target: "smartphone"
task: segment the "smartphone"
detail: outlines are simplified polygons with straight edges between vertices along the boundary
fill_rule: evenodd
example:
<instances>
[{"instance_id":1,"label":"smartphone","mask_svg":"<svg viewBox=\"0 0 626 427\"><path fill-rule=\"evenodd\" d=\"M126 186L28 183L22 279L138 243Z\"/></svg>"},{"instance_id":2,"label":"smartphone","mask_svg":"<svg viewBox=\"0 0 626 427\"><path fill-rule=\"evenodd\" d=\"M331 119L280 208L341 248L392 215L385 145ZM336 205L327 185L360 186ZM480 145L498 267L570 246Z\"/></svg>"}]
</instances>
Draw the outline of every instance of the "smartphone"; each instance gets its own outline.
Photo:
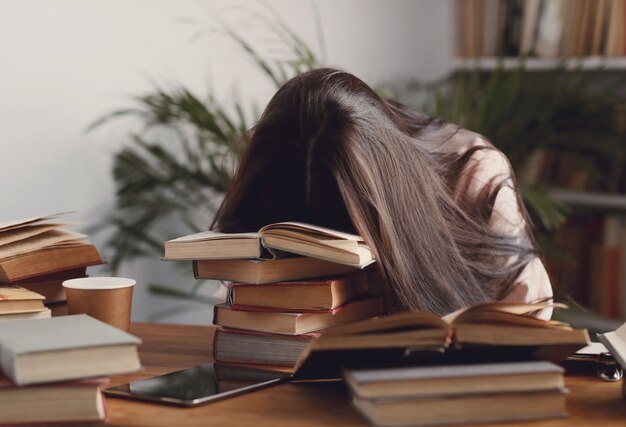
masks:
<instances>
[{"instance_id":1,"label":"smartphone","mask_svg":"<svg viewBox=\"0 0 626 427\"><path fill-rule=\"evenodd\" d=\"M136 381L104 390L105 396L118 397L179 406L191 407L231 397L270 386L286 382L293 376L289 373L224 364L206 364L150 378Z\"/></svg>"}]
</instances>

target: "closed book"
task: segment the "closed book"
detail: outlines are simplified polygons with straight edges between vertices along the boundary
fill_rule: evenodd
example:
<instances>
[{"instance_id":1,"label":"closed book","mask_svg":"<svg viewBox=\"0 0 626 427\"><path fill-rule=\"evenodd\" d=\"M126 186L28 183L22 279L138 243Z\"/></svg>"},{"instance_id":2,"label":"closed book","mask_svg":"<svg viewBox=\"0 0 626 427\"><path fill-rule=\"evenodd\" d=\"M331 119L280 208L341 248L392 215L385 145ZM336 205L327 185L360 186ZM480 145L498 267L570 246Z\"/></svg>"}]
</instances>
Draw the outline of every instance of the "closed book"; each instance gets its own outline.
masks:
<instances>
[{"instance_id":1,"label":"closed book","mask_svg":"<svg viewBox=\"0 0 626 427\"><path fill-rule=\"evenodd\" d=\"M335 276L354 272L356 268L308 257L294 257L278 259L233 259L193 260L195 278L211 279L253 284L289 281L328 276Z\"/></svg>"},{"instance_id":2,"label":"closed book","mask_svg":"<svg viewBox=\"0 0 626 427\"><path fill-rule=\"evenodd\" d=\"M0 368L17 385L23 385L76 379L88 377L105 376L134 372L141 368L137 347L142 341L136 337L86 315L73 315L37 320L26 320L0 323Z\"/></svg>"},{"instance_id":3,"label":"closed book","mask_svg":"<svg viewBox=\"0 0 626 427\"><path fill-rule=\"evenodd\" d=\"M50 318L52 315L52 310L48 308L44 307L45 308L41 311L22 313L4 314L0 315L0 322L6 322L18 320L33 320Z\"/></svg>"},{"instance_id":4,"label":"closed book","mask_svg":"<svg viewBox=\"0 0 626 427\"><path fill-rule=\"evenodd\" d=\"M345 369L344 377L351 391L360 398L371 399L445 396L505 392L516 392L560 389L564 387L563 369L555 364L544 361L524 361L520 362L509 362L430 366L407 366L367 369Z\"/></svg>"},{"instance_id":5,"label":"closed book","mask_svg":"<svg viewBox=\"0 0 626 427\"><path fill-rule=\"evenodd\" d=\"M355 274L315 280L282 282L267 284L253 284L231 283L229 287L229 301L233 310L253 311L260 311L266 309L274 311L287 311L292 312L332 310L349 302L368 291L368 279L365 273Z\"/></svg>"},{"instance_id":6,"label":"closed book","mask_svg":"<svg viewBox=\"0 0 626 427\"><path fill-rule=\"evenodd\" d=\"M4 286L0 286L0 316L10 314L27 313L45 311L44 300L44 296L18 286L10 285L6 285Z\"/></svg>"},{"instance_id":7,"label":"closed book","mask_svg":"<svg viewBox=\"0 0 626 427\"><path fill-rule=\"evenodd\" d=\"M277 312L252 312L232 310L228 304L219 304L214 307L214 324L232 328L287 335L296 335L308 333L376 316L383 312L383 300L381 296L352 302L340 307L334 313L299 313Z\"/></svg>"},{"instance_id":8,"label":"closed book","mask_svg":"<svg viewBox=\"0 0 626 427\"><path fill-rule=\"evenodd\" d=\"M284 252L320 259L361 269L375 262L372 251L360 236L311 224L295 222L282 222L266 225L257 232L243 233L222 233L211 231L201 232L171 240L165 242L164 246L165 252L164 259L169 260L233 259L244 258L261 258L269 254L275 257L282 257Z\"/></svg>"},{"instance_id":9,"label":"closed book","mask_svg":"<svg viewBox=\"0 0 626 427\"><path fill-rule=\"evenodd\" d=\"M88 423L106 421L106 408L105 399L100 390L109 380L104 378L21 387L17 387L8 379L0 375L0 425L11 425L49 423Z\"/></svg>"},{"instance_id":10,"label":"closed book","mask_svg":"<svg viewBox=\"0 0 626 427\"><path fill-rule=\"evenodd\" d=\"M77 243L54 246L44 249L0 260L0 282L8 283L15 282L43 275L62 271L70 269L75 269L104 263L95 246L89 243L84 242L80 243Z\"/></svg>"},{"instance_id":11,"label":"closed book","mask_svg":"<svg viewBox=\"0 0 626 427\"><path fill-rule=\"evenodd\" d=\"M354 395L352 402L355 408L374 425L381 426L416 426L440 424L503 422L534 420L563 417L567 416L566 407L566 389L545 391L509 393L477 394L463 395L452 397L416 398L406 399L364 399Z\"/></svg>"},{"instance_id":12,"label":"closed book","mask_svg":"<svg viewBox=\"0 0 626 427\"><path fill-rule=\"evenodd\" d=\"M216 362L239 363L257 365L267 365L289 367L293 367L301 353L312 339L318 335L314 333L291 336L225 328L220 328L215 332L214 343L214 358Z\"/></svg>"}]
</instances>

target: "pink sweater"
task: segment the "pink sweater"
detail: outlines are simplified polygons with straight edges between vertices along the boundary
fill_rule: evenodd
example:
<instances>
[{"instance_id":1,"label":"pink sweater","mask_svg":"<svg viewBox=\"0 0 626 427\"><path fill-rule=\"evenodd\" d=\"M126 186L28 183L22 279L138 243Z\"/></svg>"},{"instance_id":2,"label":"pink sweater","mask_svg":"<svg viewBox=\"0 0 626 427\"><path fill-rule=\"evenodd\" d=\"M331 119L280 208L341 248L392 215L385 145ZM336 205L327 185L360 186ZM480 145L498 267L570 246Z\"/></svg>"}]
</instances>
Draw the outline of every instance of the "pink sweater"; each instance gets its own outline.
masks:
<instances>
[{"instance_id":1,"label":"pink sweater","mask_svg":"<svg viewBox=\"0 0 626 427\"><path fill-rule=\"evenodd\" d=\"M509 163L504 154L496 150L478 150L472 156L466 168L470 169L474 166L472 175L466 176L470 181L468 187L469 195L477 195L494 177L499 181L504 179L504 184L497 194L489 225L496 232L516 237L520 242L527 237L525 229L525 223L518 205L514 184L511 178L512 171ZM525 268L517 280L518 284L513 289L503 300L509 301L530 302L552 297L553 293L549 277L541 260L535 257ZM479 135L468 131L461 131L444 147L439 148L449 152L453 151L461 154L474 146L487 146L491 145ZM544 309L538 317L549 319L552 313L552 309Z\"/></svg>"}]
</instances>

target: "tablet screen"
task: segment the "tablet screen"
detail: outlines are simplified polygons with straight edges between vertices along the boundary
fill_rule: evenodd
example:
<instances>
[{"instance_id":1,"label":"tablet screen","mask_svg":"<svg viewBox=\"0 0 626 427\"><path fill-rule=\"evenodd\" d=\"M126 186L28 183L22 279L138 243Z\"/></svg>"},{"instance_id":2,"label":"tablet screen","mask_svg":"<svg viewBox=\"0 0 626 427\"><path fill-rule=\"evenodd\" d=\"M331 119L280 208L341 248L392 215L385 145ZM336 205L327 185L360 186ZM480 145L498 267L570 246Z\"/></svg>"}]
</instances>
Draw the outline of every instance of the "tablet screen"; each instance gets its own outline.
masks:
<instances>
[{"instance_id":1,"label":"tablet screen","mask_svg":"<svg viewBox=\"0 0 626 427\"><path fill-rule=\"evenodd\" d=\"M286 381L292 376L288 373L222 364L206 364L151 378L135 381L105 390L105 395L129 398L186 406L191 406L236 395Z\"/></svg>"}]
</instances>

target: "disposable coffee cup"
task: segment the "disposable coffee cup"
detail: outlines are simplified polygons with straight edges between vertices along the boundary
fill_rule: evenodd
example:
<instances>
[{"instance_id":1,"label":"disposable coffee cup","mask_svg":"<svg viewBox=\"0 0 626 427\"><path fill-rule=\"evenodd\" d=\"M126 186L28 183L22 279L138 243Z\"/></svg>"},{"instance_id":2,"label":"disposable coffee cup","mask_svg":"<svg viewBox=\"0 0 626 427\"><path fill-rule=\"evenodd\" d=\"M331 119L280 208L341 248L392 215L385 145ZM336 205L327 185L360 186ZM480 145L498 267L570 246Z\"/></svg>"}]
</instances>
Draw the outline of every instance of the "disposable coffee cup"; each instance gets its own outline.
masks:
<instances>
[{"instance_id":1,"label":"disposable coffee cup","mask_svg":"<svg viewBox=\"0 0 626 427\"><path fill-rule=\"evenodd\" d=\"M88 277L63 281L63 285L67 298L68 314L86 314L120 329L128 331L130 324L133 288L136 282L132 279L116 277Z\"/></svg>"}]
</instances>

